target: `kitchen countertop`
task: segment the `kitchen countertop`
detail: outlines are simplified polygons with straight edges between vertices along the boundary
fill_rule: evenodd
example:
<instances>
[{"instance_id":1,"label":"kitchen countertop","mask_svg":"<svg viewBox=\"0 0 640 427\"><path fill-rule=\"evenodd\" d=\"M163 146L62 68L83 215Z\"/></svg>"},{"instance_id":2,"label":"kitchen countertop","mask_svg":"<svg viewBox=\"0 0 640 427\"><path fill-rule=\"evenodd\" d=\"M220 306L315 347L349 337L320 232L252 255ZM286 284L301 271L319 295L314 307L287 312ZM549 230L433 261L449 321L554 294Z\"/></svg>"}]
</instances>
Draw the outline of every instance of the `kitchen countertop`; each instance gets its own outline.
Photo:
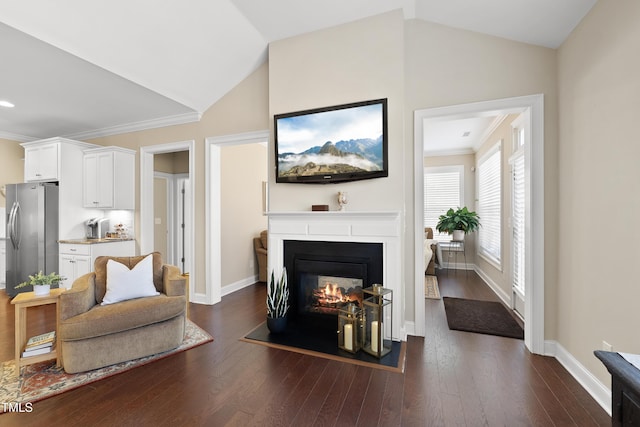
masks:
<instances>
[{"instance_id":1,"label":"kitchen countertop","mask_svg":"<svg viewBox=\"0 0 640 427\"><path fill-rule=\"evenodd\" d=\"M114 242L131 241L135 239L131 238L109 238L89 239L83 238L85 239L69 239L59 240L58 243L73 244L89 244L109 243Z\"/></svg>"}]
</instances>

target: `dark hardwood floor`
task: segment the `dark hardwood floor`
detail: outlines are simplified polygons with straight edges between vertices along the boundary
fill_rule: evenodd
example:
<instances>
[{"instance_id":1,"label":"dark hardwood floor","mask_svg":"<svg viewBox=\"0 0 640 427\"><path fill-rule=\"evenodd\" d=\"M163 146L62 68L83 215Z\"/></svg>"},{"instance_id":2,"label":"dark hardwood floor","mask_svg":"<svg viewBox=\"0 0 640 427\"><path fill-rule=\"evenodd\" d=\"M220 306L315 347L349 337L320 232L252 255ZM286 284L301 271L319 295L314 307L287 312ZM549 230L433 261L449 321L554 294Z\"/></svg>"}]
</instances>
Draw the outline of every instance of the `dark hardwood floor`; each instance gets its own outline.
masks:
<instances>
[{"instance_id":1,"label":"dark hardwood floor","mask_svg":"<svg viewBox=\"0 0 640 427\"><path fill-rule=\"evenodd\" d=\"M611 424L610 418L555 359L529 354L521 340L448 330L442 300L426 300L427 334L425 338L408 337L405 374L399 374L300 354L239 341L248 332L265 319L264 285L257 284L226 297L216 306L191 305L191 319L215 338L213 342L33 404L32 413L9 413L0 415L0 426L245 426L426 426L602 426ZM476 273L438 272L441 295L479 299L498 300ZM14 311L6 294L0 291L0 361L13 358ZM49 328L54 324L54 311L48 306L29 311L30 334Z\"/></svg>"}]
</instances>

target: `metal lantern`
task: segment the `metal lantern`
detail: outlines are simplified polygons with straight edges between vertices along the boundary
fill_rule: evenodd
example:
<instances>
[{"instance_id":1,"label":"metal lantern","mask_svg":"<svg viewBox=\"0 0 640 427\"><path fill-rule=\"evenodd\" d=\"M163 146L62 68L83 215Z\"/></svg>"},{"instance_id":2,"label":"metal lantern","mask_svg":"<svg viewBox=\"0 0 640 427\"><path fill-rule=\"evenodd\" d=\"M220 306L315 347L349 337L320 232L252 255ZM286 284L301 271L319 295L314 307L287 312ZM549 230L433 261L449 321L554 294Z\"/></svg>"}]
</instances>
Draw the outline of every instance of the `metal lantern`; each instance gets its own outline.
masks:
<instances>
[{"instance_id":1,"label":"metal lantern","mask_svg":"<svg viewBox=\"0 0 640 427\"><path fill-rule=\"evenodd\" d=\"M363 324L364 328L363 335L363 350L368 353L378 358L382 358L390 352L392 347L392 295L393 291L382 287L382 285L375 284L371 287L363 289Z\"/></svg>"},{"instance_id":2,"label":"metal lantern","mask_svg":"<svg viewBox=\"0 0 640 427\"><path fill-rule=\"evenodd\" d=\"M339 309L338 316L338 329L337 333L338 339L338 347L343 350L353 353L360 351L362 340L362 324L361 319L362 315L362 311L357 305L350 303Z\"/></svg>"}]
</instances>

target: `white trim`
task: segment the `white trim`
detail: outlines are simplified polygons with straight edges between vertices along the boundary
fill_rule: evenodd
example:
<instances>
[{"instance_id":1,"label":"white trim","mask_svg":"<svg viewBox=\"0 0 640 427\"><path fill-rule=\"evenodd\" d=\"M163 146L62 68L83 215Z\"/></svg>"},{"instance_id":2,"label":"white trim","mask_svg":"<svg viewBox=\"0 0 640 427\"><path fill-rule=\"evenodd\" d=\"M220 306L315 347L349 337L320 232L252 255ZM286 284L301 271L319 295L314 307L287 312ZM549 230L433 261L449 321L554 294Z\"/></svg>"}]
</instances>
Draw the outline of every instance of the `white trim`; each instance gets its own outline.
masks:
<instances>
[{"instance_id":1,"label":"white trim","mask_svg":"<svg viewBox=\"0 0 640 427\"><path fill-rule=\"evenodd\" d=\"M189 222L192 226L191 234L194 238L195 211L195 140L184 141L150 146L140 147L140 250L142 254L153 252L153 242L154 228L153 205L154 155L178 151L189 151L189 179L190 191L192 195L190 213L191 217ZM195 294L195 287L196 279L194 239L190 238L190 251L191 257L188 270L190 275L190 298L191 302L203 303L202 294Z\"/></svg>"},{"instance_id":2,"label":"white trim","mask_svg":"<svg viewBox=\"0 0 640 427\"><path fill-rule=\"evenodd\" d=\"M187 123L198 122L201 118L201 114L196 112L191 112L182 114L147 120L126 124L119 125L66 135L63 136L72 139L85 140L120 134L178 125Z\"/></svg>"},{"instance_id":3,"label":"white trim","mask_svg":"<svg viewBox=\"0 0 640 427\"><path fill-rule=\"evenodd\" d=\"M554 357L576 380L611 417L612 411L611 390L599 380L569 352L558 342L549 340L545 342L545 355Z\"/></svg>"},{"instance_id":4,"label":"white trim","mask_svg":"<svg viewBox=\"0 0 640 427\"><path fill-rule=\"evenodd\" d=\"M221 214L221 177L220 173L221 153L221 147L228 146L255 143L269 142L269 130L251 132L205 138L205 177L206 181L205 200L205 231L207 268L206 273L206 284L208 299L208 304L214 304L221 301L223 294L222 288L221 261Z\"/></svg>"},{"instance_id":5,"label":"white trim","mask_svg":"<svg viewBox=\"0 0 640 427\"><path fill-rule=\"evenodd\" d=\"M0 138L18 142L30 142L39 140L41 138L37 138L18 134L10 133L11 132L0 131Z\"/></svg>"},{"instance_id":6,"label":"white trim","mask_svg":"<svg viewBox=\"0 0 640 427\"><path fill-rule=\"evenodd\" d=\"M258 280L258 274L250 277L245 278L228 285L223 286L221 290L221 296L223 297L247 287L254 285Z\"/></svg>"},{"instance_id":7,"label":"white trim","mask_svg":"<svg viewBox=\"0 0 640 427\"><path fill-rule=\"evenodd\" d=\"M422 291L424 270L423 233L417 232L423 228L423 179L424 121L432 119L454 119L491 111L528 112L531 119L531 143L527 148L525 169L527 176L527 208L531 214L527 216L526 233L526 282L529 287L526 291L525 314L525 345L533 353L540 354L544 352L544 196L544 95L532 95L414 111L414 251L415 257L414 270L415 295L420 295ZM415 333L419 336L425 336L425 310L423 298L415 298Z\"/></svg>"}]
</instances>

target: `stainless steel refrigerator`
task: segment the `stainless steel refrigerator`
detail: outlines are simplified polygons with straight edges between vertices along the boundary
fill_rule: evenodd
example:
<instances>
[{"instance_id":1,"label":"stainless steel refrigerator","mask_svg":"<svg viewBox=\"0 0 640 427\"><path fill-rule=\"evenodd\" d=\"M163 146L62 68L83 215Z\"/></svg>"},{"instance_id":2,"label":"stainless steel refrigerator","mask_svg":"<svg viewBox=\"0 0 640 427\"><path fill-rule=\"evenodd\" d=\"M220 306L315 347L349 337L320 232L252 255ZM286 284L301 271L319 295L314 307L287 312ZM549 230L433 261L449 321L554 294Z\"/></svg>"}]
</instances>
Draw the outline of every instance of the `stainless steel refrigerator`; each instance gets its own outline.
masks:
<instances>
[{"instance_id":1,"label":"stainless steel refrigerator","mask_svg":"<svg viewBox=\"0 0 640 427\"><path fill-rule=\"evenodd\" d=\"M58 186L54 183L24 183L20 184L7 184L6 189L6 199L7 225L6 236L7 240L6 257L6 291L9 296L14 296L18 293L32 290L31 286L15 289L16 285L27 280L29 275L35 274L41 271L46 274L58 271Z\"/></svg>"}]
</instances>

